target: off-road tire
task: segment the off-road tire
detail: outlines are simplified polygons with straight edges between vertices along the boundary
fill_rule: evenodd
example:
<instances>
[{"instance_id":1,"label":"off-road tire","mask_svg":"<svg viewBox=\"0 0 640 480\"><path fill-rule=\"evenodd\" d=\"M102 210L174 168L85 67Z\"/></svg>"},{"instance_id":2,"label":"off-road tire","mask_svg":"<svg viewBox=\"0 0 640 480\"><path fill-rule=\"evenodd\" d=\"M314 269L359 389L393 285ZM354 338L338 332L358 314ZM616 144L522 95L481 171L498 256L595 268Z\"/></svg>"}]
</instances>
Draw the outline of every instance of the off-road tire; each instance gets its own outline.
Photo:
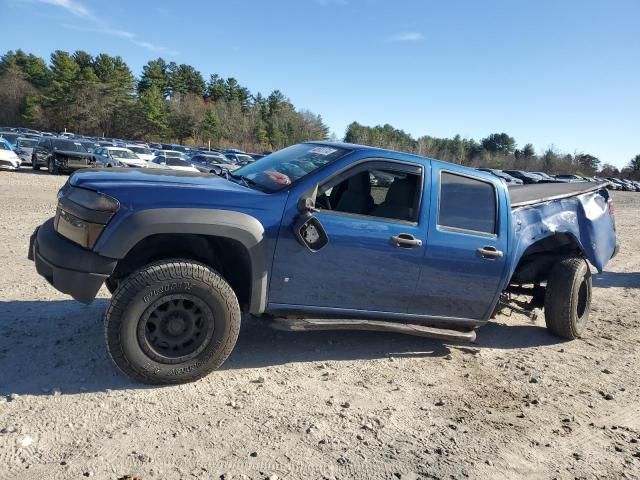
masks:
<instances>
[{"instance_id":1,"label":"off-road tire","mask_svg":"<svg viewBox=\"0 0 640 480\"><path fill-rule=\"evenodd\" d=\"M557 336L568 339L574 339L580 337L587 325L590 311L592 288L591 272L587 263L583 258L574 257L561 260L552 268L547 283L545 298L545 319L547 328Z\"/></svg>"},{"instance_id":2,"label":"off-road tire","mask_svg":"<svg viewBox=\"0 0 640 480\"><path fill-rule=\"evenodd\" d=\"M197 380L220 366L228 357L236 343L241 323L240 307L236 295L228 283L215 270L204 264L184 259L169 259L150 264L133 273L119 284L104 317L105 337L109 354L118 368L135 381L150 384L179 384ZM203 306L202 311L208 311L211 315L204 315L212 327L201 346L203 350L194 352L195 357L182 362L175 359L168 363L165 358L161 361L154 357L156 352L145 337L144 318L149 318L149 311L157 303L186 294Z\"/></svg>"},{"instance_id":3,"label":"off-road tire","mask_svg":"<svg viewBox=\"0 0 640 480\"><path fill-rule=\"evenodd\" d=\"M40 165L38 165L37 161L35 156L32 156L32 169L37 171L40 170Z\"/></svg>"}]
</instances>

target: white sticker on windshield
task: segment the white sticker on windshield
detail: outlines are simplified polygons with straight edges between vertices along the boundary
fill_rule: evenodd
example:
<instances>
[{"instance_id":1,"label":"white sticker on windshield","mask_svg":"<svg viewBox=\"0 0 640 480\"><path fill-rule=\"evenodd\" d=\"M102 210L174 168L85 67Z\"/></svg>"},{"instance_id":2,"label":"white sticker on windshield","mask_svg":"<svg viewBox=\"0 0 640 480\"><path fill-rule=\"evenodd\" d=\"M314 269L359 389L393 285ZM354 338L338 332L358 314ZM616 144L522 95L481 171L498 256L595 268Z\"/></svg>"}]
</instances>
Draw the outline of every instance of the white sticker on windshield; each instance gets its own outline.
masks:
<instances>
[{"instance_id":1,"label":"white sticker on windshield","mask_svg":"<svg viewBox=\"0 0 640 480\"><path fill-rule=\"evenodd\" d=\"M74 141L74 145L81 146L81 143L75 142Z\"/></svg>"},{"instance_id":2,"label":"white sticker on windshield","mask_svg":"<svg viewBox=\"0 0 640 480\"><path fill-rule=\"evenodd\" d=\"M311 152L309 153L313 153L325 156L333 153L337 151L338 150L333 148L327 147L315 147L309 151Z\"/></svg>"}]
</instances>

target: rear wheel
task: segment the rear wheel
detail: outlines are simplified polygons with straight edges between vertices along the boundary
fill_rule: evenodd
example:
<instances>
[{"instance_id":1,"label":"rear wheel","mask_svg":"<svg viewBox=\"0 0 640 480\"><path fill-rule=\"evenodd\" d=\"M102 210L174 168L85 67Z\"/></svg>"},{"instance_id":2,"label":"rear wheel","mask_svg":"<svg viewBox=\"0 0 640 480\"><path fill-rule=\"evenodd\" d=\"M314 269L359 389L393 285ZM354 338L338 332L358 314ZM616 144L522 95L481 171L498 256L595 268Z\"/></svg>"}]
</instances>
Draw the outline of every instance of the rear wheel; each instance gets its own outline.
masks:
<instances>
[{"instance_id":1,"label":"rear wheel","mask_svg":"<svg viewBox=\"0 0 640 480\"><path fill-rule=\"evenodd\" d=\"M151 264L137 271L119 283L105 316L105 333L108 350L115 364L127 375L137 381L149 384L175 384L189 382L204 376L221 365L228 357L236 343L240 326L240 308L235 294L227 282L216 272L206 265L191 261L175 259Z\"/></svg>"},{"instance_id":2,"label":"rear wheel","mask_svg":"<svg viewBox=\"0 0 640 480\"><path fill-rule=\"evenodd\" d=\"M563 260L556 264L551 271L547 283L545 301L545 320L548 329L558 336L569 339L578 338L584 331L588 322L590 310L592 287L591 273L587 263L583 258L571 257Z\"/></svg>"}]
</instances>

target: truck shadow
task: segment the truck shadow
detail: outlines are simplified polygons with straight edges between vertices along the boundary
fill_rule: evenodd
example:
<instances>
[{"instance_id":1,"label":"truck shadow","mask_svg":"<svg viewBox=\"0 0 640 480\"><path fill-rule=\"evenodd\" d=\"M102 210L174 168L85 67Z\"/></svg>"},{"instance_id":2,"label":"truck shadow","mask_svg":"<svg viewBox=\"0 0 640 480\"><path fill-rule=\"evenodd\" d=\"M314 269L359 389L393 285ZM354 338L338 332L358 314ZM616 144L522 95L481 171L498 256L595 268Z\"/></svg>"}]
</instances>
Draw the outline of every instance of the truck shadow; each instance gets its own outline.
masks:
<instances>
[{"instance_id":1,"label":"truck shadow","mask_svg":"<svg viewBox=\"0 0 640 480\"><path fill-rule=\"evenodd\" d=\"M594 287L603 288L620 287L618 288L640 288L640 272L604 272L601 274L597 274L592 277L593 285Z\"/></svg>"},{"instance_id":2,"label":"truck shadow","mask_svg":"<svg viewBox=\"0 0 640 480\"><path fill-rule=\"evenodd\" d=\"M0 363L3 367L0 377L0 395L18 394L47 395L55 388L66 394L111 390L153 388L131 382L115 368L105 350L102 317L109 300L100 299L88 306L70 300L48 301L18 301L0 302ZM412 357L436 358L446 356L451 350L448 344L439 340L378 332L347 331L283 332L272 329L266 322L248 317L244 320L238 342L231 356L220 370L257 369L286 363L361 360ZM559 343L558 339L547 333L545 328L529 325L507 325L499 323L491 323L478 331L478 344L455 344L462 351L486 348L513 349L534 347Z\"/></svg>"}]
</instances>

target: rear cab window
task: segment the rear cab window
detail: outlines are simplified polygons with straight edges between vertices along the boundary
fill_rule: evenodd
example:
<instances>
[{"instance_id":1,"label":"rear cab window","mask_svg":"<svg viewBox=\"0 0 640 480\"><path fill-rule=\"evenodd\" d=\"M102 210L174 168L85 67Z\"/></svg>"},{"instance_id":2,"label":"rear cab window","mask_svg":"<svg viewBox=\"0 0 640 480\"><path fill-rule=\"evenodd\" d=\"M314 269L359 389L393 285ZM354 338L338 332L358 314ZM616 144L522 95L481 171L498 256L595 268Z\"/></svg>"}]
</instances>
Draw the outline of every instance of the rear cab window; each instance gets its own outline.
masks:
<instances>
[{"instance_id":1,"label":"rear cab window","mask_svg":"<svg viewBox=\"0 0 640 480\"><path fill-rule=\"evenodd\" d=\"M440 194L437 224L440 230L493 236L497 234L497 193L495 187L492 183L476 178L442 170L440 178Z\"/></svg>"}]
</instances>

